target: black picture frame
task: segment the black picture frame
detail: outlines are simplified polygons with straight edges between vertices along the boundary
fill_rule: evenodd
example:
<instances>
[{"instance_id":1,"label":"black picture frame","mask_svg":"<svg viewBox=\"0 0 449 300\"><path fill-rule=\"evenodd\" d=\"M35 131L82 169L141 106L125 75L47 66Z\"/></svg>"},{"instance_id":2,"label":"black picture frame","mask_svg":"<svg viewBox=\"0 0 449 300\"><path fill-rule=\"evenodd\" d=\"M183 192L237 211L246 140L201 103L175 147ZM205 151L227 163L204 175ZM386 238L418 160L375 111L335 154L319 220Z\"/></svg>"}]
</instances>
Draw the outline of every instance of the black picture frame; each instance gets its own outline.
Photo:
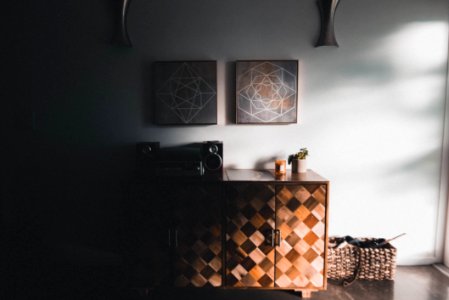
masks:
<instances>
[{"instance_id":1,"label":"black picture frame","mask_svg":"<svg viewBox=\"0 0 449 300\"><path fill-rule=\"evenodd\" d=\"M158 61L153 64L153 78L154 120L157 125L208 125L217 124L217 65L216 61Z\"/></svg>"}]
</instances>

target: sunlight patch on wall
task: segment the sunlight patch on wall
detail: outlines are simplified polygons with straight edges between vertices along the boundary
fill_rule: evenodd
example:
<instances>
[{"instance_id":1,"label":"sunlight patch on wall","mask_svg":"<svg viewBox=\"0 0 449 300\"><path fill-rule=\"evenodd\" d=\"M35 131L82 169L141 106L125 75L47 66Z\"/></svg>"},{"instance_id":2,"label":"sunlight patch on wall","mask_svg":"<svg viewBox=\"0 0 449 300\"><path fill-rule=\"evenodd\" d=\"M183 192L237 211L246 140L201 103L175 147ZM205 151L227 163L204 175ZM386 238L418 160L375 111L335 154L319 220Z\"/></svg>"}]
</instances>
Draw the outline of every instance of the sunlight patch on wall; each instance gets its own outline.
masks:
<instances>
[{"instance_id":1,"label":"sunlight patch on wall","mask_svg":"<svg viewBox=\"0 0 449 300\"><path fill-rule=\"evenodd\" d=\"M431 71L440 67L446 63L447 55L447 40L440 37L447 36L448 28L447 23L441 22L415 22L405 26L397 32L388 37L385 41L386 48L390 49L392 57L394 57L393 65L398 72L410 71L419 72Z\"/></svg>"},{"instance_id":2,"label":"sunlight patch on wall","mask_svg":"<svg viewBox=\"0 0 449 300\"><path fill-rule=\"evenodd\" d=\"M443 22L416 22L405 25L393 33L366 47L365 51L356 55L356 61L347 55L322 82L330 82L335 77L337 82L331 89L320 91L313 96L319 104L311 104L306 124L318 119L327 121L305 128L305 132L325 132L318 144L310 148L320 150L319 157L328 157L327 161L311 159L314 166L332 179L331 234L345 234L390 237L406 231L408 235L394 243L399 249L399 263L406 264L413 258L420 257L425 261L435 260L436 233L438 228L439 184L443 122L444 122L445 84L448 26ZM349 206L354 213L348 215Z\"/></svg>"}]
</instances>

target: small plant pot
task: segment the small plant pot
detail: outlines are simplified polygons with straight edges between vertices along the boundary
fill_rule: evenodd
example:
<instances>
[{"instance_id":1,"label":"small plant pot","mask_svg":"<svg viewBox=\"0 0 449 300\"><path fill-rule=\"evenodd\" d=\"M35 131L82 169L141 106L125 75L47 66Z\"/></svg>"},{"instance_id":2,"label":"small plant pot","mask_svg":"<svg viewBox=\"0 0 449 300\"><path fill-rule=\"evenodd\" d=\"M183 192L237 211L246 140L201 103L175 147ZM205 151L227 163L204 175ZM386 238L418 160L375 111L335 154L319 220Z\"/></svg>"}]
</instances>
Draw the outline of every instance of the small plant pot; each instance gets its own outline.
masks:
<instances>
[{"instance_id":1,"label":"small plant pot","mask_svg":"<svg viewBox=\"0 0 449 300\"><path fill-rule=\"evenodd\" d=\"M307 171L307 163L306 159L293 159L292 162L292 173L306 173Z\"/></svg>"}]
</instances>

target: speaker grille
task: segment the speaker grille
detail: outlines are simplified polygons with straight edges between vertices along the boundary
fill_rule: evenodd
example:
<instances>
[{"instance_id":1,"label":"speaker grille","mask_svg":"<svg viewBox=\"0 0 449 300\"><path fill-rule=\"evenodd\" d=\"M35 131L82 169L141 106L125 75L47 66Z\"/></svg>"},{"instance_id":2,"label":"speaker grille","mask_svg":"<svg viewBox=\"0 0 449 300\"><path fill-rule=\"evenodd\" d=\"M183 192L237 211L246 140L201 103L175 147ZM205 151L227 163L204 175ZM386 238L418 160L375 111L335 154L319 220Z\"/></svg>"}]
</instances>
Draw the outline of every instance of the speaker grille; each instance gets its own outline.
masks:
<instances>
[{"instance_id":1,"label":"speaker grille","mask_svg":"<svg viewBox=\"0 0 449 300\"><path fill-rule=\"evenodd\" d=\"M202 150L204 170L205 170L204 175L222 175L223 165L223 143L220 141L207 141L203 143L203 150Z\"/></svg>"}]
</instances>

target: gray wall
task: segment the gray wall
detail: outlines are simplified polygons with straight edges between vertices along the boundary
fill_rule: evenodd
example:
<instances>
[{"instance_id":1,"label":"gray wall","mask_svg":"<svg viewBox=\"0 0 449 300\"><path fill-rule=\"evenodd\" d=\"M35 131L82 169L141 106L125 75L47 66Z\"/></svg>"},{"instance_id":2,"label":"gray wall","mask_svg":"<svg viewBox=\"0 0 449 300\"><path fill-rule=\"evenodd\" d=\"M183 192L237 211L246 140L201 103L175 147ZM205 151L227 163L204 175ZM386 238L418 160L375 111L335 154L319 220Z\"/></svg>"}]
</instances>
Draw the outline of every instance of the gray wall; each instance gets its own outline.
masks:
<instances>
[{"instance_id":1,"label":"gray wall","mask_svg":"<svg viewBox=\"0 0 449 300\"><path fill-rule=\"evenodd\" d=\"M224 140L226 166L239 168L272 167L274 158L284 157L302 147L308 147L311 152L308 166L332 181L330 234L389 237L406 231L408 235L397 242L400 263L428 263L440 260L444 201L439 195L447 61L448 1L370 1L342 0L336 14L336 32L340 47L313 47L319 32L319 16L315 1L231 0L178 0L156 1L133 0L129 10L129 31L134 47L129 49L111 45L118 3L104 0L81 3L77 1L50 1L45 5L33 3L28 5L25 16L17 21L26 27L13 46L21 61L22 84L18 85L10 121L14 134L9 135L18 147L10 150L15 154L11 171L22 184L11 184L7 191L11 200L7 206L11 226L18 226L23 201L30 209L25 212L43 227L36 232L111 249L116 247L121 186L132 174L135 142L158 140L165 146L215 139ZM158 60L218 60L218 126L158 127L151 123L151 62ZM299 123L285 126L247 126L234 124L234 61L240 59L298 59L300 64ZM29 151L25 142L31 142L34 151Z\"/></svg>"}]
</instances>

